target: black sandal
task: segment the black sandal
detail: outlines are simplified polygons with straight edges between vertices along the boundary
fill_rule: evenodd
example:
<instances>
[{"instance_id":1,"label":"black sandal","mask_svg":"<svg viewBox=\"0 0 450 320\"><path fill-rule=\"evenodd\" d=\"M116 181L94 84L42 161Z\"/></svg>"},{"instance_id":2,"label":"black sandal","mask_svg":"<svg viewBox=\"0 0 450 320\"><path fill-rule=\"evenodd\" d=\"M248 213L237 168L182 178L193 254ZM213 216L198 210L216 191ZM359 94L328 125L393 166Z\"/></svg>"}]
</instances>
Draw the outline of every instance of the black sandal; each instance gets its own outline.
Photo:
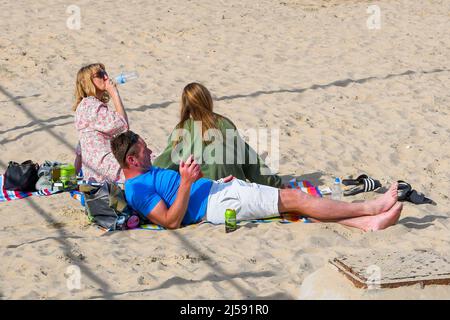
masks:
<instances>
[{"instance_id":1,"label":"black sandal","mask_svg":"<svg viewBox=\"0 0 450 320\"><path fill-rule=\"evenodd\" d=\"M415 204L431 204L436 205L436 203L431 199L427 198L424 194L412 189L411 185L405 181L399 180L398 183L398 193L397 191L399 201L408 201Z\"/></svg>"},{"instance_id":2,"label":"black sandal","mask_svg":"<svg viewBox=\"0 0 450 320\"><path fill-rule=\"evenodd\" d=\"M408 198L412 191L412 188L410 184L404 181L400 180L398 180L398 188L397 193L399 202L400 201L404 201Z\"/></svg>"},{"instance_id":3,"label":"black sandal","mask_svg":"<svg viewBox=\"0 0 450 320\"><path fill-rule=\"evenodd\" d=\"M364 192L374 191L382 186L379 180L376 180L371 178L365 174L359 176L355 179L346 179L342 180L342 183L346 186L350 185L354 185L356 186L352 188L347 190L344 190L344 196L356 195L357 194Z\"/></svg>"}]
</instances>

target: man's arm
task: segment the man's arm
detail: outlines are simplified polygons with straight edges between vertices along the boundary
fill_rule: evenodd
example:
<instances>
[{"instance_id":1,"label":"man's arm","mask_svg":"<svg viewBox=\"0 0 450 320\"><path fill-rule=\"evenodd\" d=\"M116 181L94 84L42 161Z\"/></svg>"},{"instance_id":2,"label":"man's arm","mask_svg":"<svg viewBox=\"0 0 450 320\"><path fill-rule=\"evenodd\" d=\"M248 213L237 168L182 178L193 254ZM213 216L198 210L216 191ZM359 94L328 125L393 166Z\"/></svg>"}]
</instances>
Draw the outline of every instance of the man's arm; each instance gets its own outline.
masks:
<instances>
[{"instance_id":1,"label":"man's arm","mask_svg":"<svg viewBox=\"0 0 450 320\"><path fill-rule=\"evenodd\" d=\"M190 192L192 184L201 176L200 166L193 159L192 154L186 162L180 162L180 169L181 180L178 192L174 203L168 209L163 200L161 200L147 216L150 221L169 229L175 229L179 228L187 210L190 197Z\"/></svg>"},{"instance_id":2,"label":"man's arm","mask_svg":"<svg viewBox=\"0 0 450 320\"><path fill-rule=\"evenodd\" d=\"M147 216L147 217L151 222L162 226L169 229L175 229L179 228L186 212L188 206L190 195L190 191L192 183L189 183L181 181L179 189L177 193L176 199L170 208L168 208L162 199L155 207Z\"/></svg>"}]
</instances>

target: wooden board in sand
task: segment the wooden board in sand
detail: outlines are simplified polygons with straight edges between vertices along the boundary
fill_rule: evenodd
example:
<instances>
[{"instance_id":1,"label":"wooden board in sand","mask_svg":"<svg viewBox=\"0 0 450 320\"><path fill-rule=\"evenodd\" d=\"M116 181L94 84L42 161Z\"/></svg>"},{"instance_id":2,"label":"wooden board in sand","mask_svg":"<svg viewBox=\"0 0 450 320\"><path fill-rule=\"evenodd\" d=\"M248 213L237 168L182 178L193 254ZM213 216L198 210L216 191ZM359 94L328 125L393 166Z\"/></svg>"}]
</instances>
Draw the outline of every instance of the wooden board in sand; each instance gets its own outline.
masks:
<instances>
[{"instance_id":1,"label":"wooden board in sand","mask_svg":"<svg viewBox=\"0 0 450 320\"><path fill-rule=\"evenodd\" d=\"M351 280L356 287L361 288L392 288L417 284L426 285L450 285L450 256L440 254L432 250L414 250L412 251L371 251L364 253L342 256L329 261L330 263L337 267L347 278Z\"/></svg>"}]
</instances>

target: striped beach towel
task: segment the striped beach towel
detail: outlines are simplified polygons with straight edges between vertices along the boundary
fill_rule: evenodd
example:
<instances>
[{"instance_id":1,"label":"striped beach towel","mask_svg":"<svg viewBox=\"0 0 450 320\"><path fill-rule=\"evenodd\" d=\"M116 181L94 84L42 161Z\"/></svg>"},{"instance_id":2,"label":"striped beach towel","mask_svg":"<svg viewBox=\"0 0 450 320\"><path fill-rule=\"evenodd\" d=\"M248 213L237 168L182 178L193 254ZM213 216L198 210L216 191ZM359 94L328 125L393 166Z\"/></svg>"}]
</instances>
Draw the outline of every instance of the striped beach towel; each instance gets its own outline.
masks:
<instances>
[{"instance_id":1,"label":"striped beach towel","mask_svg":"<svg viewBox=\"0 0 450 320\"><path fill-rule=\"evenodd\" d=\"M32 196L47 196L54 195L52 194L63 192L61 191L54 191L46 189L41 190L34 192L25 192L17 191L5 190L4 187L4 175L0 175L0 202L5 202L20 199L26 198Z\"/></svg>"},{"instance_id":2,"label":"striped beach towel","mask_svg":"<svg viewBox=\"0 0 450 320\"><path fill-rule=\"evenodd\" d=\"M245 221L241 221L236 224L241 225L251 223L267 223L276 222L284 224L299 222L308 223L312 223L307 217L303 217L293 213L286 213L278 217L262 219L249 220ZM297 181L294 177L284 188L295 189L299 189L306 193L316 197L322 197L322 193L320 191L318 187L316 187L310 182L306 180ZM166 230L165 228L155 224L145 224L147 225L142 225L137 229L146 230L155 230L157 231ZM206 221L201 222L190 226L198 226L204 223L210 223Z\"/></svg>"},{"instance_id":3,"label":"striped beach towel","mask_svg":"<svg viewBox=\"0 0 450 320\"><path fill-rule=\"evenodd\" d=\"M249 223L267 223L276 222L284 224L299 222L308 223L312 223L308 218L299 216L294 214L283 214L283 216L271 218L264 219L260 219L241 221L237 222L237 225L243 225ZM143 230L160 231L167 229L163 227L155 224L144 224L133 230ZM203 221L198 223L186 226L183 226L183 228L190 227L196 227L206 223L213 224L207 221ZM108 230L102 229L103 232L108 232Z\"/></svg>"},{"instance_id":4,"label":"striped beach towel","mask_svg":"<svg viewBox=\"0 0 450 320\"><path fill-rule=\"evenodd\" d=\"M318 187L316 187L310 182L306 180L302 180L298 181L294 178L295 179L290 180L288 184L284 187L291 189L299 189L303 191L304 192L317 197L322 197L322 194Z\"/></svg>"}]
</instances>

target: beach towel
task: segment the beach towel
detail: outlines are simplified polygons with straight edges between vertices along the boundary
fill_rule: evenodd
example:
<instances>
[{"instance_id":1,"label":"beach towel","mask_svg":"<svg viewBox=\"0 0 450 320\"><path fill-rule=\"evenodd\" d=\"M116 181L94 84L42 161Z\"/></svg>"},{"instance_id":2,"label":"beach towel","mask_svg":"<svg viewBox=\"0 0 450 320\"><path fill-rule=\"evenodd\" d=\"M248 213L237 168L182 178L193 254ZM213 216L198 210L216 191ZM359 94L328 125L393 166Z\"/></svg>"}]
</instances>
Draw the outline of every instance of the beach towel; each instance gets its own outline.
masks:
<instances>
[{"instance_id":1,"label":"beach towel","mask_svg":"<svg viewBox=\"0 0 450 320\"><path fill-rule=\"evenodd\" d=\"M25 192L17 191L5 190L4 187L4 175L0 175L0 202L5 202L20 199L26 198L32 196L49 196L58 193L63 192L61 191L54 191L47 189L40 190L35 192Z\"/></svg>"},{"instance_id":2,"label":"beach towel","mask_svg":"<svg viewBox=\"0 0 450 320\"><path fill-rule=\"evenodd\" d=\"M237 222L238 227L249 223L257 224L262 223L269 223L276 222L284 224L300 222L307 223L312 223L308 218L299 216L294 214L284 214L283 216L271 218L263 219L247 220ZM146 224L138 226L140 227L131 230L145 230L158 231L167 230L163 227L155 224ZM207 221L201 221L201 222L187 226L182 227L196 227L206 223L213 224ZM102 228L98 228L105 232L112 231L108 230Z\"/></svg>"},{"instance_id":3,"label":"beach towel","mask_svg":"<svg viewBox=\"0 0 450 320\"><path fill-rule=\"evenodd\" d=\"M284 224L294 223L298 222L309 223L313 223L308 218L304 217L294 214L283 214L282 216L278 217L263 219L258 219L241 221L237 222L237 226L242 226L249 223L257 224L262 223L269 223L276 222ZM137 228L132 230L145 230L158 231L167 230L163 227L155 224L144 224L146 225L141 225ZM196 227L206 223L213 224L207 221L202 221L200 222L189 226ZM107 231L106 229L102 231Z\"/></svg>"},{"instance_id":4,"label":"beach towel","mask_svg":"<svg viewBox=\"0 0 450 320\"><path fill-rule=\"evenodd\" d=\"M267 223L276 222L284 224L300 222L307 223L311 223L312 221L306 217L299 216L298 214L289 213L285 213L278 217L263 219L258 219L242 221L238 222L237 225L242 225L250 223ZM319 188L314 186L312 183L306 180L302 180L298 181L294 178L295 179L290 180L288 184L285 184L285 188L295 189L299 189L306 193L316 197L322 197L322 193L321 193ZM158 231L167 230L163 227L155 224L143 224L136 228L131 230L145 230ZM71 197L80 202L84 207L84 197L81 192L75 191L71 191ZM206 221L201 221L199 223L183 227L196 227L205 223L211 223ZM113 231L114 230L108 230L97 225L93 225L105 233Z\"/></svg>"},{"instance_id":5,"label":"beach towel","mask_svg":"<svg viewBox=\"0 0 450 320\"><path fill-rule=\"evenodd\" d=\"M237 223L238 226L250 223L267 223L276 222L284 224L294 223L299 222L307 223L311 223L312 221L306 217L299 216L298 214L288 213L277 217L264 219L260 219L241 221ZM291 180L285 186L285 188L295 189L299 189L306 193L316 197L322 197L322 193L320 191L318 187L316 187L310 182L306 180L302 180L298 181L295 178ZM166 230L165 228L155 224L145 224L134 230L146 230L159 231ZM201 222L190 226L198 226L205 223L210 223L206 221Z\"/></svg>"},{"instance_id":6,"label":"beach towel","mask_svg":"<svg viewBox=\"0 0 450 320\"><path fill-rule=\"evenodd\" d=\"M307 223L312 223L312 221L305 217L303 217L293 214L288 214L278 217L264 219L248 220L236 222L238 226L242 226L246 224L257 224L277 222L283 224L287 224L300 222ZM129 230L141 230L160 231L168 230L160 225L153 224L142 224L138 228L130 229ZM182 226L182 228L195 228L201 225L206 224L213 224L207 221L202 221L198 223L186 226ZM120 230L108 230L97 225L91 224L101 231L102 234L104 234L115 231L122 231Z\"/></svg>"},{"instance_id":7,"label":"beach towel","mask_svg":"<svg viewBox=\"0 0 450 320\"><path fill-rule=\"evenodd\" d=\"M317 197L322 197L322 194L319 188L314 186L312 183L306 180L302 180L298 181L294 178L290 180L288 184L285 184L285 188L292 189L299 189L303 191L304 192Z\"/></svg>"}]
</instances>

